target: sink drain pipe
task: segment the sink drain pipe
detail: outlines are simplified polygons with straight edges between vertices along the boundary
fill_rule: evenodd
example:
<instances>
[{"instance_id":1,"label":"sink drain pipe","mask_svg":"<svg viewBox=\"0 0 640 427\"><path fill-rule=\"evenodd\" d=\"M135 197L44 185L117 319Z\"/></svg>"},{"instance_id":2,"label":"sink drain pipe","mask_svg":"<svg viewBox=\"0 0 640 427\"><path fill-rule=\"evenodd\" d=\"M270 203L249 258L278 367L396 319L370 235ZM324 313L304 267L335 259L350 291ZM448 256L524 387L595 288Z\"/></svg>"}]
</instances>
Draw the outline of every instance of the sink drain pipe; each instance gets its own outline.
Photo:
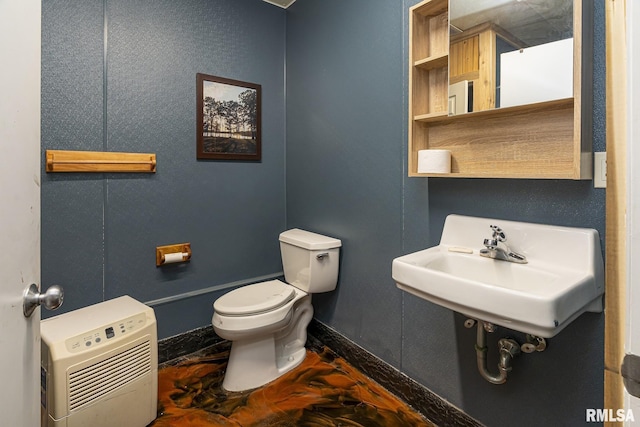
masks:
<instances>
[{"instance_id":1,"label":"sink drain pipe","mask_svg":"<svg viewBox=\"0 0 640 427\"><path fill-rule=\"evenodd\" d=\"M495 327L492 323L478 321L477 324L477 338L475 347L477 358L477 367L482 377L493 384L502 384L506 382L508 374L512 369L511 363L513 358L520 353L520 346L515 340L507 338L503 338L498 341L499 353L498 374L491 374L487 368L487 356L486 333L495 331Z\"/></svg>"}]
</instances>

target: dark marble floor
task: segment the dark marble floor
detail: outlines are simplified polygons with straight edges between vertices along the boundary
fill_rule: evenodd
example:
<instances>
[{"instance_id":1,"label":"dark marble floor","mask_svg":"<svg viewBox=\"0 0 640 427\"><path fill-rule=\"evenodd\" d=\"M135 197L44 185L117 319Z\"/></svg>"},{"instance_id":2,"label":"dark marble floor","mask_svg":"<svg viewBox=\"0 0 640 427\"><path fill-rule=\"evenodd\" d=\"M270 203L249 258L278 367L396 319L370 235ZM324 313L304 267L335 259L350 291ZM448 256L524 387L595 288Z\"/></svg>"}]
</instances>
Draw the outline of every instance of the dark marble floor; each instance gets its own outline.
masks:
<instances>
[{"instance_id":1,"label":"dark marble floor","mask_svg":"<svg viewBox=\"0 0 640 427\"><path fill-rule=\"evenodd\" d=\"M318 346L307 350L307 357L301 365L274 381L260 388L244 392L226 392L221 386L229 350L229 343L223 342L193 355L180 358L161 366L159 370L158 418L150 425L154 427L201 426L233 426L252 427L275 426L382 426L387 427L423 426L430 427L435 426L372 380L368 378L326 347Z\"/></svg>"}]
</instances>

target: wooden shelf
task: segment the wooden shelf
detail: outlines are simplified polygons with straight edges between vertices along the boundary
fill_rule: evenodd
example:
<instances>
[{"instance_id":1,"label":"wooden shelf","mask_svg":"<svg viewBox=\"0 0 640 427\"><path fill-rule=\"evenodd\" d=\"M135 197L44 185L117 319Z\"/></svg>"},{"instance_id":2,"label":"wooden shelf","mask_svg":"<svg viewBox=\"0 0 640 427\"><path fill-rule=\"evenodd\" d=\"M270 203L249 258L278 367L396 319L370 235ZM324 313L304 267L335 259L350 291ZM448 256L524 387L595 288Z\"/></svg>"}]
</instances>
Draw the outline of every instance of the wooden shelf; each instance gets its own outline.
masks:
<instances>
[{"instance_id":1,"label":"wooden shelf","mask_svg":"<svg viewBox=\"0 0 640 427\"><path fill-rule=\"evenodd\" d=\"M454 68L450 61L456 61L449 49L448 0L425 0L409 9L409 65L408 175L413 177L481 178L552 179L592 179L592 153L589 92L582 93L583 79L591 73L582 71L582 47L586 44L582 32L582 2L574 2L574 97L532 104L497 109L490 103L474 112L449 116L449 70ZM451 174L431 174L417 173L418 150L441 149L452 151ZM480 51L490 44L486 40L477 44ZM485 26L494 32L499 32L492 26ZM470 75L463 68L460 75Z\"/></svg>"},{"instance_id":2,"label":"wooden shelf","mask_svg":"<svg viewBox=\"0 0 640 427\"><path fill-rule=\"evenodd\" d=\"M534 114L538 111L543 110L556 110L569 108L573 108L574 100L573 98L562 99L530 104L508 107L497 109L474 112L458 115L449 115L445 112L439 113L419 115L414 117L414 121L426 123L443 123L461 121L466 121L475 118L509 116L521 114Z\"/></svg>"},{"instance_id":3,"label":"wooden shelf","mask_svg":"<svg viewBox=\"0 0 640 427\"><path fill-rule=\"evenodd\" d=\"M154 173L156 170L156 155L149 153L96 152L88 151L46 150L46 172L139 172Z\"/></svg>"},{"instance_id":4,"label":"wooden shelf","mask_svg":"<svg viewBox=\"0 0 640 427\"><path fill-rule=\"evenodd\" d=\"M575 153L573 118L574 110L573 99L466 114L462 116L435 117L427 121L414 121L414 130L418 137L411 146L409 162L410 166L409 176L424 176L482 178L521 178L576 179L576 168L580 170L582 155ZM423 149L444 149L452 152L451 174L417 174L418 151Z\"/></svg>"},{"instance_id":5,"label":"wooden shelf","mask_svg":"<svg viewBox=\"0 0 640 427\"><path fill-rule=\"evenodd\" d=\"M414 62L414 66L425 70L429 70L437 68L447 67L449 58L447 53L441 54L418 60Z\"/></svg>"},{"instance_id":6,"label":"wooden shelf","mask_svg":"<svg viewBox=\"0 0 640 427\"><path fill-rule=\"evenodd\" d=\"M410 9L410 32L416 36L410 38L410 74L409 79L410 93L416 93L421 95L413 97L410 105L411 115L446 115L448 110L448 53L449 35L448 12L448 0L428 0L418 4Z\"/></svg>"},{"instance_id":7,"label":"wooden shelf","mask_svg":"<svg viewBox=\"0 0 640 427\"><path fill-rule=\"evenodd\" d=\"M445 110L444 112L432 113L419 115L414 117L415 122L416 121L428 123L431 122L441 122L446 120L449 118L448 114Z\"/></svg>"},{"instance_id":8,"label":"wooden shelf","mask_svg":"<svg viewBox=\"0 0 640 427\"><path fill-rule=\"evenodd\" d=\"M433 0L431 1L424 1L412 7L412 13L421 15L427 17L431 17L440 15L444 13L448 13L448 0Z\"/></svg>"}]
</instances>

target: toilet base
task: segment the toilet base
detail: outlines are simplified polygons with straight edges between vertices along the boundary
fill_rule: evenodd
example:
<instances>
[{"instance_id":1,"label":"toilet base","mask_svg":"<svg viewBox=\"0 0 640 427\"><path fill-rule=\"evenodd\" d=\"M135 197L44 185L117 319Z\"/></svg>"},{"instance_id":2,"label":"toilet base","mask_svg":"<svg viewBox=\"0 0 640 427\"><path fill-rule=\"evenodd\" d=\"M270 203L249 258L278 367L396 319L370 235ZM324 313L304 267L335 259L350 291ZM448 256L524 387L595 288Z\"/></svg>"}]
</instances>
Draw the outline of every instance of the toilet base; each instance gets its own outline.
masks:
<instances>
[{"instance_id":1,"label":"toilet base","mask_svg":"<svg viewBox=\"0 0 640 427\"><path fill-rule=\"evenodd\" d=\"M307 334L306 329L313 315L313 310L310 296L305 296L294 309L291 323L283 330L261 337L254 337L250 339L241 339L232 341L229 359L222 386L226 391L243 391L259 387L272 381L298 366L306 356L305 346Z\"/></svg>"}]
</instances>

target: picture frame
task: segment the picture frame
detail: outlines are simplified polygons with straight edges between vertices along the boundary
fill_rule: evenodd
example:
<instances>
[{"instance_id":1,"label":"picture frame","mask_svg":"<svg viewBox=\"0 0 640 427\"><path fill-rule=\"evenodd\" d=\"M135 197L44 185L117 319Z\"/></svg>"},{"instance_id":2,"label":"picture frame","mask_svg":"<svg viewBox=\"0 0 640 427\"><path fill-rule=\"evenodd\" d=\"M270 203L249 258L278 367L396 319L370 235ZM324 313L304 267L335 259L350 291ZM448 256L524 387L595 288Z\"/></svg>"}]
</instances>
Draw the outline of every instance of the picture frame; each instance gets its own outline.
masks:
<instances>
[{"instance_id":1,"label":"picture frame","mask_svg":"<svg viewBox=\"0 0 640 427\"><path fill-rule=\"evenodd\" d=\"M197 159L232 160L261 161L261 85L199 73L196 76L197 120Z\"/></svg>"}]
</instances>

